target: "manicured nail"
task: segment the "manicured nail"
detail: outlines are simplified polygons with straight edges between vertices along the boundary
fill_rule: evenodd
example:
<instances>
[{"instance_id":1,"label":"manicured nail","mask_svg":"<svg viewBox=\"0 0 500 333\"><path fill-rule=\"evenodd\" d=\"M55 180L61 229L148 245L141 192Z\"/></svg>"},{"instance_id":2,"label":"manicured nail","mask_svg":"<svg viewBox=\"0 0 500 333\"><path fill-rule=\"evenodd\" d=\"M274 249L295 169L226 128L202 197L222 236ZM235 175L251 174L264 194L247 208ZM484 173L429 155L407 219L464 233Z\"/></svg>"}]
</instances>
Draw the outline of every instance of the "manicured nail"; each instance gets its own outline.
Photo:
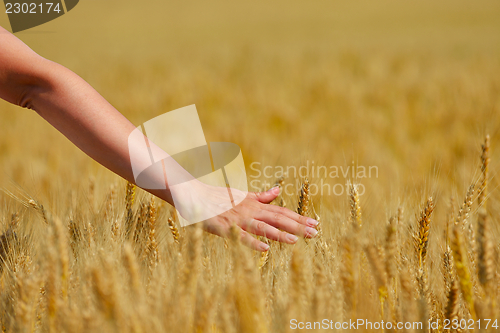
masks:
<instances>
[{"instance_id":1,"label":"manicured nail","mask_svg":"<svg viewBox=\"0 0 500 333\"><path fill-rule=\"evenodd\" d=\"M291 242L294 243L298 240L298 237L294 235L290 234L287 234L286 238Z\"/></svg>"},{"instance_id":2,"label":"manicured nail","mask_svg":"<svg viewBox=\"0 0 500 333\"><path fill-rule=\"evenodd\" d=\"M312 227L315 227L320 223L315 220L311 218L310 218L306 220L306 224Z\"/></svg>"},{"instance_id":3,"label":"manicured nail","mask_svg":"<svg viewBox=\"0 0 500 333\"><path fill-rule=\"evenodd\" d=\"M318 231L315 229L308 227L305 228L306 234L307 236L314 237L317 235Z\"/></svg>"},{"instance_id":4,"label":"manicured nail","mask_svg":"<svg viewBox=\"0 0 500 333\"><path fill-rule=\"evenodd\" d=\"M280 187L278 186L274 186L276 187L273 187L270 191L275 194L279 194L280 190Z\"/></svg>"},{"instance_id":5,"label":"manicured nail","mask_svg":"<svg viewBox=\"0 0 500 333\"><path fill-rule=\"evenodd\" d=\"M264 243L260 243L259 248L263 251L268 251L269 249L269 245L268 245Z\"/></svg>"}]
</instances>

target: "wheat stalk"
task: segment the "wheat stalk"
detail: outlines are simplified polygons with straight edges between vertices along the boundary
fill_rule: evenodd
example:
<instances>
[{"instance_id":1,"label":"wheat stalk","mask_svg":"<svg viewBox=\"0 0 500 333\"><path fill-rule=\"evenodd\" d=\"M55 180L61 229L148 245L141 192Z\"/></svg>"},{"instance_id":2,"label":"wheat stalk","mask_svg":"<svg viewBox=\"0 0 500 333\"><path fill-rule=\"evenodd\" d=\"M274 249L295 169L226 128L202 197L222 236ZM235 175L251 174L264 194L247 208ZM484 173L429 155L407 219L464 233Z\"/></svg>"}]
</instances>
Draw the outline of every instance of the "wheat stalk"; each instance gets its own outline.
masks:
<instances>
[{"instance_id":1,"label":"wheat stalk","mask_svg":"<svg viewBox=\"0 0 500 333\"><path fill-rule=\"evenodd\" d=\"M488 179L489 173L490 151L490 139L489 135L486 135L484 144L481 145L482 150L481 159L481 169L482 177L480 186L478 192L479 192L478 197L478 202L479 206L486 206L487 192Z\"/></svg>"},{"instance_id":2,"label":"wheat stalk","mask_svg":"<svg viewBox=\"0 0 500 333\"><path fill-rule=\"evenodd\" d=\"M425 262L427 256L428 246L428 240L430 228L431 218L434 209L434 205L432 197L429 197L427 201L426 205L424 209L421 213L417 220L417 228L416 232L413 237L417 254L417 258L419 269L423 271Z\"/></svg>"},{"instance_id":3,"label":"wheat stalk","mask_svg":"<svg viewBox=\"0 0 500 333\"><path fill-rule=\"evenodd\" d=\"M139 208L138 216L136 220L134 231L134 239L135 243L141 243L145 234L145 229L147 220L148 206L146 203L142 202Z\"/></svg>"},{"instance_id":4,"label":"wheat stalk","mask_svg":"<svg viewBox=\"0 0 500 333\"><path fill-rule=\"evenodd\" d=\"M355 230L359 229L362 225L361 210L358 187L357 185L350 183L349 184L349 195L350 209L350 213L352 225L353 225Z\"/></svg>"},{"instance_id":5,"label":"wheat stalk","mask_svg":"<svg viewBox=\"0 0 500 333\"><path fill-rule=\"evenodd\" d=\"M269 258L269 250L267 251L261 252L258 265L258 269L261 270L265 267L268 262Z\"/></svg>"},{"instance_id":6,"label":"wheat stalk","mask_svg":"<svg viewBox=\"0 0 500 333\"><path fill-rule=\"evenodd\" d=\"M105 207L104 212L104 218L105 220L109 221L113 215L113 211L116 199L116 192L115 185L111 185L110 187L110 191L106 199ZM112 220L113 224L116 222Z\"/></svg>"},{"instance_id":7,"label":"wheat stalk","mask_svg":"<svg viewBox=\"0 0 500 333\"><path fill-rule=\"evenodd\" d=\"M453 229L453 236L451 244L451 248L453 252L453 259L454 265L460 284L460 288L464 299L472 316L474 320L476 317L474 309L474 303L472 289L472 285L470 273L466 262L466 258L464 254L462 235L460 232L460 229L456 224Z\"/></svg>"},{"instance_id":8,"label":"wheat stalk","mask_svg":"<svg viewBox=\"0 0 500 333\"><path fill-rule=\"evenodd\" d=\"M126 236L128 237L131 232L132 231L134 226L133 225L134 216L132 208L135 201L136 191L136 187L133 183L127 182L126 186L125 201L125 222Z\"/></svg>"},{"instance_id":9,"label":"wheat stalk","mask_svg":"<svg viewBox=\"0 0 500 333\"><path fill-rule=\"evenodd\" d=\"M396 278L397 272L397 262L398 258L397 247L398 247L397 242L398 236L397 232L398 228L398 217L391 217L387 226L386 230L385 253L386 253L385 264L386 273L389 281L393 282L391 281Z\"/></svg>"},{"instance_id":10,"label":"wheat stalk","mask_svg":"<svg viewBox=\"0 0 500 333\"><path fill-rule=\"evenodd\" d=\"M122 256L123 264L127 271L130 279L130 283L133 294L135 299L139 300L142 296L142 285L140 277L140 272L134 252L132 247L129 243L125 243L123 247L123 252Z\"/></svg>"},{"instance_id":11,"label":"wheat stalk","mask_svg":"<svg viewBox=\"0 0 500 333\"><path fill-rule=\"evenodd\" d=\"M444 315L445 318L451 321L458 318L459 302L459 288L458 283L456 279L453 279L450 286L449 290L447 294L447 302Z\"/></svg>"},{"instance_id":12,"label":"wheat stalk","mask_svg":"<svg viewBox=\"0 0 500 333\"><path fill-rule=\"evenodd\" d=\"M278 187L280 188L280 192L279 196L274 200L277 201L278 206L282 207L286 207L286 204L283 197L283 189L285 181L286 174L285 174L277 179L276 180L273 186L274 189L274 187Z\"/></svg>"},{"instance_id":13,"label":"wheat stalk","mask_svg":"<svg viewBox=\"0 0 500 333\"><path fill-rule=\"evenodd\" d=\"M490 282L493 280L494 270L494 249L493 244L491 240L491 233L489 224L489 220L486 212L483 208L479 211L478 226L478 230L477 241L479 245L478 258L478 271L479 281L485 290L488 291Z\"/></svg>"},{"instance_id":14,"label":"wheat stalk","mask_svg":"<svg viewBox=\"0 0 500 333\"><path fill-rule=\"evenodd\" d=\"M304 266L305 266L304 249L299 246L294 246L290 264L290 274L291 274L289 307L288 311L290 316L300 318L304 317L304 311L309 307L309 301L308 297L309 285L306 276Z\"/></svg>"},{"instance_id":15,"label":"wheat stalk","mask_svg":"<svg viewBox=\"0 0 500 333\"><path fill-rule=\"evenodd\" d=\"M240 241L240 232L234 224L230 229L232 244L232 254L234 265L233 289L235 306L238 313L238 332L249 333L267 332L267 326L264 317L264 304L259 276L252 259L249 257L247 249L243 247Z\"/></svg>"},{"instance_id":16,"label":"wheat stalk","mask_svg":"<svg viewBox=\"0 0 500 333\"><path fill-rule=\"evenodd\" d=\"M387 277L386 272L384 268L383 261L373 245L369 245L365 247L365 252L370 263L375 280L377 289L379 296L379 300L381 307L381 318L384 318L384 302L388 295L387 284Z\"/></svg>"},{"instance_id":17,"label":"wheat stalk","mask_svg":"<svg viewBox=\"0 0 500 333\"><path fill-rule=\"evenodd\" d=\"M300 195L299 196L297 212L298 214L303 216L307 216L309 208L310 199L309 190L309 182L307 178L306 178L303 183L301 189Z\"/></svg>"},{"instance_id":18,"label":"wheat stalk","mask_svg":"<svg viewBox=\"0 0 500 333\"><path fill-rule=\"evenodd\" d=\"M62 221L57 217L53 219L54 223L54 228L58 249L59 258L61 267L61 276L62 292L63 300L67 300L68 295L69 281L69 275L70 277L69 268L69 264L68 247L66 235L66 230L63 226Z\"/></svg>"},{"instance_id":19,"label":"wheat stalk","mask_svg":"<svg viewBox=\"0 0 500 333\"><path fill-rule=\"evenodd\" d=\"M450 289L454 279L453 262L453 258L451 248L450 250L449 245L445 250L443 254L443 267L442 265L443 273L443 278L445 285L445 289L448 293Z\"/></svg>"},{"instance_id":20,"label":"wheat stalk","mask_svg":"<svg viewBox=\"0 0 500 333\"><path fill-rule=\"evenodd\" d=\"M156 225L157 215L154 196L152 197L147 209L146 224L149 230L146 243L146 254L149 268L151 273L157 265L160 260L160 255L158 247L156 231Z\"/></svg>"},{"instance_id":21,"label":"wheat stalk","mask_svg":"<svg viewBox=\"0 0 500 333\"><path fill-rule=\"evenodd\" d=\"M469 216L473 202L473 197L475 192L475 188L474 184L471 184L468 189L463 203L459 211L457 220L456 220L455 224L459 224L464 230L469 217Z\"/></svg>"},{"instance_id":22,"label":"wheat stalk","mask_svg":"<svg viewBox=\"0 0 500 333\"><path fill-rule=\"evenodd\" d=\"M28 202L29 205L34 209L39 212L42 216L43 221L48 225L49 224L48 222L47 213L43 205L32 199L31 198Z\"/></svg>"},{"instance_id":23,"label":"wheat stalk","mask_svg":"<svg viewBox=\"0 0 500 333\"><path fill-rule=\"evenodd\" d=\"M340 269L340 280L341 280L344 293L344 301L348 312L350 311L353 318L356 307L357 282L356 284L357 277L358 257L356 239L351 235L347 235L341 242L341 251L342 259Z\"/></svg>"},{"instance_id":24,"label":"wheat stalk","mask_svg":"<svg viewBox=\"0 0 500 333\"><path fill-rule=\"evenodd\" d=\"M106 274L106 279L103 275L103 270L96 266L90 270L93 290L97 300L98 305L105 317L115 322L118 318L118 301L114 286L112 285L113 280L110 276ZM109 262L102 265L106 273L112 272L112 268L108 266Z\"/></svg>"},{"instance_id":25,"label":"wheat stalk","mask_svg":"<svg viewBox=\"0 0 500 333\"><path fill-rule=\"evenodd\" d=\"M173 237L175 243L180 244L180 236L179 231L176 225L176 224L172 218L173 217L169 217L167 221L169 228Z\"/></svg>"}]
</instances>

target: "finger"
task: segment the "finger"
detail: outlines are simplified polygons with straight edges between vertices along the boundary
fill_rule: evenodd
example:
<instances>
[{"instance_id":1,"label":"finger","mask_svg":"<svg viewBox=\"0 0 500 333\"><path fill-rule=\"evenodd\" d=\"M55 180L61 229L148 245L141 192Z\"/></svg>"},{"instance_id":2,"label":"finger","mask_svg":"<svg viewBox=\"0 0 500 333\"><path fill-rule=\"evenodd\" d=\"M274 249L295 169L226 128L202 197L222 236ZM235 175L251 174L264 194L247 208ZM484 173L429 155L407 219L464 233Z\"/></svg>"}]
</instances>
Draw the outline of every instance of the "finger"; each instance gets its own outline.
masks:
<instances>
[{"instance_id":1,"label":"finger","mask_svg":"<svg viewBox=\"0 0 500 333\"><path fill-rule=\"evenodd\" d=\"M273 212L266 210L262 210L255 215L256 219L263 221L277 228L293 234L310 238L316 236L317 230L311 227L302 224L282 214L277 212Z\"/></svg>"},{"instance_id":2,"label":"finger","mask_svg":"<svg viewBox=\"0 0 500 333\"><path fill-rule=\"evenodd\" d=\"M279 194L281 189L277 186L265 192L256 192L254 193L255 197L255 199L262 203L269 203L275 199Z\"/></svg>"},{"instance_id":3,"label":"finger","mask_svg":"<svg viewBox=\"0 0 500 333\"><path fill-rule=\"evenodd\" d=\"M241 230L240 240L242 244L254 250L261 251L259 252L264 252L269 250L269 246L265 243L260 241L252 236L247 232L243 230Z\"/></svg>"},{"instance_id":4,"label":"finger","mask_svg":"<svg viewBox=\"0 0 500 333\"><path fill-rule=\"evenodd\" d=\"M292 244L297 243L298 237L287 232L281 231L274 227L268 224L263 221L255 220L255 219L241 227L243 228L243 230L259 236L263 236L269 239L285 243Z\"/></svg>"},{"instance_id":5,"label":"finger","mask_svg":"<svg viewBox=\"0 0 500 333\"><path fill-rule=\"evenodd\" d=\"M235 226L236 228L236 232L239 236L241 243L250 248L257 251L264 252L269 249L269 245L253 237L248 233L240 228L239 226ZM225 226L215 226L212 224L204 223L204 227L205 231L209 232L214 234L225 238L230 237L231 232L229 227Z\"/></svg>"},{"instance_id":6,"label":"finger","mask_svg":"<svg viewBox=\"0 0 500 333\"><path fill-rule=\"evenodd\" d=\"M314 228L319 224L319 222L313 219L296 213L286 208L273 205L265 205L265 209L274 213L278 213L287 217L303 225L308 226Z\"/></svg>"}]
</instances>

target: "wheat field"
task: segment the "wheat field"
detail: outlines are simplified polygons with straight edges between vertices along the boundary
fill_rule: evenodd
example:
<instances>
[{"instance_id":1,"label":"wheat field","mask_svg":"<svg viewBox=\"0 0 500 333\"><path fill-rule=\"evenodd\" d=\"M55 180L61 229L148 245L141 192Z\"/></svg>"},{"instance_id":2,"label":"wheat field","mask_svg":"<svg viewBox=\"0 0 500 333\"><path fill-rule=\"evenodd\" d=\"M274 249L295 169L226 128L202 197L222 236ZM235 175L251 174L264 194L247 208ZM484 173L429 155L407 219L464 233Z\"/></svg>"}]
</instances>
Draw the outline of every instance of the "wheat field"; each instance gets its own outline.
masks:
<instances>
[{"instance_id":1,"label":"wheat field","mask_svg":"<svg viewBox=\"0 0 500 333\"><path fill-rule=\"evenodd\" d=\"M69 13L50 23L16 35L41 55L66 66L85 79L127 118L137 125L170 110L196 103L207 141L231 141L241 146L252 190L264 190L278 183L284 191L274 203L320 220L319 237L290 246L270 241L270 250L263 254L244 248L235 238L223 239L203 232L197 225L181 228L171 206L103 169L32 112L0 101L0 323L3 332L279 332L304 331L493 332L500 316L500 207L497 175L500 161L500 4L496 1L423 1L416 3L390 1L244 2L146 1L83 1ZM367 177L354 173L292 175L291 170L312 164L328 168L373 167L378 171ZM357 329L342 324L364 320ZM0 25L8 27L7 18L0 14ZM283 177L275 171L288 168L288 174Z\"/></svg>"}]
</instances>

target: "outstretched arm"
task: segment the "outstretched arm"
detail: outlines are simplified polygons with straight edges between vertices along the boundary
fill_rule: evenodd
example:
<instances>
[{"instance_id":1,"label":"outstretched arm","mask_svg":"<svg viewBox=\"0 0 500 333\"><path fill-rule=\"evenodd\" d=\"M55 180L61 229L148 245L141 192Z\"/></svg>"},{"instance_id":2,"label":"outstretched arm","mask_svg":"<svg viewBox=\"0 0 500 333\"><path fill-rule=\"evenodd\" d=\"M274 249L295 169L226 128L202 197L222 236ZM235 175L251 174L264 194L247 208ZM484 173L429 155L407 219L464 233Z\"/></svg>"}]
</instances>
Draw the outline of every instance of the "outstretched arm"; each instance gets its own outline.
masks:
<instances>
[{"instance_id":1,"label":"outstretched arm","mask_svg":"<svg viewBox=\"0 0 500 333\"><path fill-rule=\"evenodd\" d=\"M136 127L131 123L84 80L68 69L38 55L16 37L0 27L0 97L14 104L34 110L89 156L110 170L131 182L135 183L130 163L128 142L129 135ZM264 193L250 193L244 201L226 213L208 220L204 224L207 231L223 236L227 235L230 224L235 223L248 232L284 242L294 243L297 238L289 233L313 238L316 233L316 221L301 216L288 210L266 204L277 196L278 192L272 190ZM266 250L268 246L242 231L242 241L253 248L260 250ZM167 186L167 190L148 190L173 205L172 196ZM212 197L211 190L200 185L196 190L196 196L204 195L208 198ZM179 175L186 172L183 168L178 168Z\"/></svg>"},{"instance_id":2,"label":"outstretched arm","mask_svg":"<svg viewBox=\"0 0 500 333\"><path fill-rule=\"evenodd\" d=\"M88 155L106 167L129 181L133 182L133 177L129 161L127 141L129 135L135 127L86 82L73 72L62 66L38 55L16 37L0 27L0 97L14 104L34 110Z\"/></svg>"}]
</instances>

